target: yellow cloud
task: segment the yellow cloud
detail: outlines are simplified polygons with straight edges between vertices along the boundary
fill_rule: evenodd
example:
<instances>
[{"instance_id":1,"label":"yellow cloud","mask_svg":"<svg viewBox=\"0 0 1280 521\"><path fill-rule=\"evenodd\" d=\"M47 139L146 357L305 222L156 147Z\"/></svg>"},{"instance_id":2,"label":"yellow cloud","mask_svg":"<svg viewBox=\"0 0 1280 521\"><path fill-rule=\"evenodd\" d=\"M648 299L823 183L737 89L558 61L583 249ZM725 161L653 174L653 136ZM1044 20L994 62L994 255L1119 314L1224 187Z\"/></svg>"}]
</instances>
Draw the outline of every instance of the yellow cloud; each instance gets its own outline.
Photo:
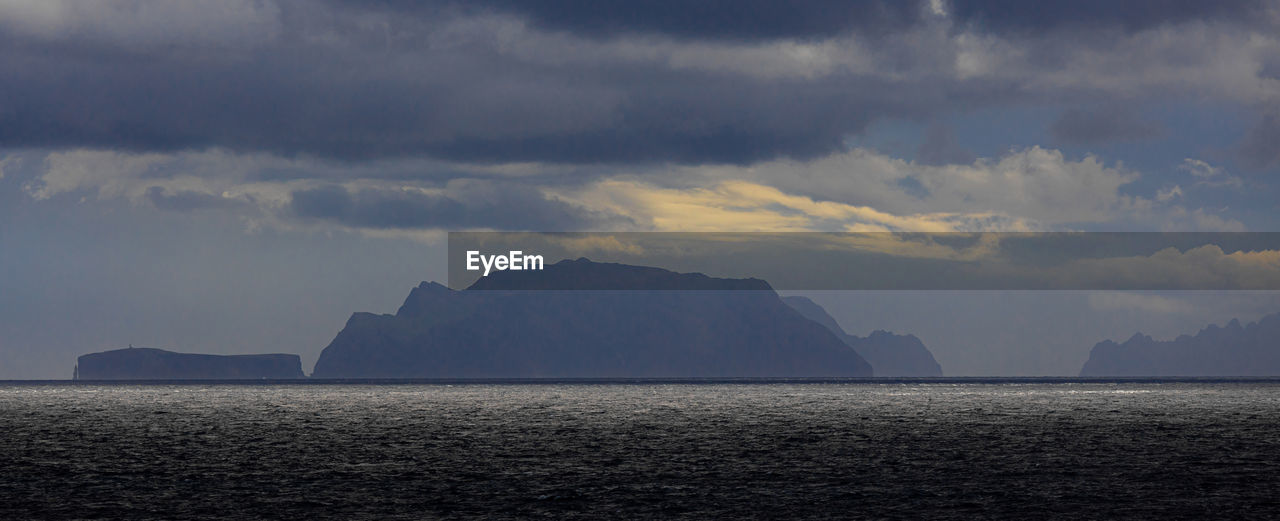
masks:
<instances>
[{"instance_id":1,"label":"yellow cloud","mask_svg":"<svg viewBox=\"0 0 1280 521\"><path fill-rule=\"evenodd\" d=\"M743 180L727 180L705 187L683 188L664 188L632 180L611 179L596 183L574 194L560 194L563 198L588 208L619 214L650 225L655 231L714 231L737 232L831 231L876 232L891 231L936 232L1009 230L1024 231L1031 228L1026 222L991 213L936 213L897 215L869 207L830 201L818 201L810 197L790 194L774 187Z\"/></svg>"}]
</instances>

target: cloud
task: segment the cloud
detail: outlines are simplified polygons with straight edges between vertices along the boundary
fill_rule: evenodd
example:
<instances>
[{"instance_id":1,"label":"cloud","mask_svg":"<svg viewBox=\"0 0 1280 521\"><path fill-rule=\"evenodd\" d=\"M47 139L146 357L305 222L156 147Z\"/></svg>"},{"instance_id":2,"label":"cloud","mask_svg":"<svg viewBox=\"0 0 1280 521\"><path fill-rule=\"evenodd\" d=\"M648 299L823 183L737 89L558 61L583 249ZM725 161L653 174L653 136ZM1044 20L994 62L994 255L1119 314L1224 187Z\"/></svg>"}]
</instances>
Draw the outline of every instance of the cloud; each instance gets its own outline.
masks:
<instances>
[{"instance_id":1,"label":"cloud","mask_svg":"<svg viewBox=\"0 0 1280 521\"><path fill-rule=\"evenodd\" d=\"M1211 99L1253 105L1276 101L1275 79L1263 75L1280 46L1265 16L1249 16L1251 6L1229 3L1229 9L1179 6L1147 10L1098 6L1092 19L1069 5L1043 7L1083 25L1119 24L1134 30L1108 36L1105 44L1051 31L1007 34L969 20L1006 20L1009 26L1039 27L1040 8L956 3L956 18L932 14L925 2L804 2L784 7L760 1L690 5L665 1L638 11L615 2L341 2L311 3L283 0L172 3L142 0L103 0L92 2L4 2L0 18L0 96L20 102L0 107L0 147L56 149L95 148L148 153L218 148L248 154L301 155L355 161L408 157L477 163L537 162L563 164L746 164L782 158L816 159L842 150L846 141L880 120L934 120L964 110L1043 102L1091 105L1104 101ZM920 156L926 163L967 162L954 151L929 145Z\"/></svg>"},{"instance_id":2,"label":"cloud","mask_svg":"<svg viewBox=\"0 0 1280 521\"><path fill-rule=\"evenodd\" d=\"M772 232L824 230L829 231L931 231L1029 230L1032 226L1024 220L996 213L924 213L899 215L869 207L815 199L788 193L774 187L741 180L725 181L708 186L682 189L660 187L633 180L610 179L596 183L567 197L587 207L627 216L639 223L647 223L656 231L739 231Z\"/></svg>"},{"instance_id":3,"label":"cloud","mask_svg":"<svg viewBox=\"0 0 1280 521\"><path fill-rule=\"evenodd\" d=\"M924 7L920 1L867 0L852 2L833 2L825 0L801 0L782 4L766 0L743 0L731 2L687 2L675 0L648 1L642 7L625 0L563 0L532 2L505 0L489 0L475 4L524 16L540 27L600 37L638 33L661 34L685 38L742 40L827 37L852 32L881 34L905 28L919 22Z\"/></svg>"},{"instance_id":4,"label":"cloud","mask_svg":"<svg viewBox=\"0 0 1280 521\"><path fill-rule=\"evenodd\" d=\"M1170 2L1159 0L1132 0L1124 2L1113 2L1105 0L1087 0L1027 3L1016 0L950 0L950 5L956 18L965 23L977 24L995 31L1026 33L1065 28L1076 29L1086 28L1119 29L1126 31L1139 31L1163 25L1212 20L1221 20L1243 22L1266 12L1268 4L1265 0L1228 0L1216 2Z\"/></svg>"},{"instance_id":5,"label":"cloud","mask_svg":"<svg viewBox=\"0 0 1280 521\"><path fill-rule=\"evenodd\" d=\"M615 170L585 189L557 188L553 191L584 206L629 216L637 223L648 223L657 229L725 230L868 230L957 231L1082 230L1245 231L1244 224L1216 210L1193 207L1180 186L1156 190L1149 198L1125 193L1142 175L1119 164L1109 165L1090 155L1073 161L1056 150L1033 147L994 158L978 158L967 164L929 165L897 158L862 148L807 161L785 160L763 162L744 167L727 165L671 168L652 172Z\"/></svg>"},{"instance_id":6,"label":"cloud","mask_svg":"<svg viewBox=\"0 0 1280 521\"><path fill-rule=\"evenodd\" d=\"M304 158L289 158L215 150L197 153L141 154L87 150L47 153L41 173L26 187L31 198L44 201L65 194L86 195L99 199L123 199L165 210L221 209L246 212L261 224L280 226L324 224L362 230L495 228L548 231L593 229L880 230L950 230L1031 229L1036 226L999 208L943 212L890 209L791 192L769 180L793 176L797 168L842 178L841 189L851 191L913 171L914 165L862 150L812 163L782 162L750 167L687 167L647 171L613 167L565 179L547 165L500 165L484 168L435 163L383 164L382 168ZM901 168L879 173L884 178L833 171L823 164L893 164ZM453 172L450 176L438 175L432 168ZM683 186L663 186L674 180L682 180ZM912 197L898 187L900 199ZM426 169L413 176L414 166ZM822 191L821 183L807 188ZM934 180L934 189L946 188Z\"/></svg>"},{"instance_id":7,"label":"cloud","mask_svg":"<svg viewBox=\"0 0 1280 521\"><path fill-rule=\"evenodd\" d=\"M143 50L154 47L194 47L247 48L271 42L280 32L280 9L275 2L268 0L186 0L179 2L148 0L6 0L0 3L0 29L11 34L50 43L84 42L99 45L114 45L135 50Z\"/></svg>"},{"instance_id":8,"label":"cloud","mask_svg":"<svg viewBox=\"0 0 1280 521\"><path fill-rule=\"evenodd\" d=\"M1071 109L1064 112L1050 127L1050 133L1057 140L1069 143L1102 143L1116 141L1135 141L1153 138L1160 134L1160 128L1154 124L1144 121L1131 110L1115 107L1101 107L1092 109Z\"/></svg>"},{"instance_id":9,"label":"cloud","mask_svg":"<svg viewBox=\"0 0 1280 521\"><path fill-rule=\"evenodd\" d=\"M5 171L11 168L15 168L21 164L22 158L16 154L11 156L6 156L0 159L0 179L5 178Z\"/></svg>"},{"instance_id":10,"label":"cloud","mask_svg":"<svg viewBox=\"0 0 1280 521\"><path fill-rule=\"evenodd\" d=\"M1088 303L1091 308L1102 311L1137 311L1149 313L1168 314L1192 314L1198 310L1190 303L1184 300L1157 295L1126 292L1090 292L1088 296Z\"/></svg>"},{"instance_id":11,"label":"cloud","mask_svg":"<svg viewBox=\"0 0 1280 521\"><path fill-rule=\"evenodd\" d=\"M1197 178L1202 179L1209 179L1221 176L1223 173L1222 169L1213 166L1204 161L1187 157L1179 167L1180 170L1187 171Z\"/></svg>"},{"instance_id":12,"label":"cloud","mask_svg":"<svg viewBox=\"0 0 1280 521\"><path fill-rule=\"evenodd\" d=\"M1002 214L1047 226L1109 221L1134 210L1142 201L1119 193L1119 188L1139 179L1138 173L1118 165L1108 166L1093 155L1071 161L1058 150L1033 147L994 158L978 158L967 164L928 165L892 157L872 150L856 149L808 161L784 160L758 163L749 167L691 167L680 171L682 179L743 179L771 185L785 191L819 199L867 206L898 215L934 213L965 213Z\"/></svg>"},{"instance_id":13,"label":"cloud","mask_svg":"<svg viewBox=\"0 0 1280 521\"><path fill-rule=\"evenodd\" d=\"M1062 271L1063 284L1068 287L1080 285L1079 281L1100 281L1104 284L1149 287L1175 286L1181 289L1251 289L1280 287L1280 251L1271 250L1226 252L1217 245L1210 244L1181 251L1175 248L1167 248L1148 256L1076 260Z\"/></svg>"},{"instance_id":14,"label":"cloud","mask_svg":"<svg viewBox=\"0 0 1280 521\"><path fill-rule=\"evenodd\" d=\"M85 196L100 200L121 199L167 211L222 210L237 212L254 220L255 226L308 227L318 223L359 230L500 228L551 231L630 225L627 221L574 206L548 195L543 188L521 179L530 173L546 184L559 176L537 165L481 167L415 161L366 164L347 164L302 157L288 158L259 154L238 154L222 150L198 152L134 154L110 151L75 150L45 154L42 171L25 188L30 197L41 202L65 195ZM446 174L432 174L431 169L445 170Z\"/></svg>"},{"instance_id":15,"label":"cloud","mask_svg":"<svg viewBox=\"0 0 1280 521\"><path fill-rule=\"evenodd\" d=\"M1238 152L1246 165L1252 168L1260 170L1280 167L1280 109L1274 109L1264 114L1254 127L1250 129L1239 147Z\"/></svg>"},{"instance_id":16,"label":"cloud","mask_svg":"<svg viewBox=\"0 0 1280 521\"><path fill-rule=\"evenodd\" d=\"M963 148L957 143L953 132L949 127L936 123L929 126L925 133L925 137L917 149L916 162L927 165L964 164L973 162L976 158L973 153Z\"/></svg>"},{"instance_id":17,"label":"cloud","mask_svg":"<svg viewBox=\"0 0 1280 521\"><path fill-rule=\"evenodd\" d=\"M1245 225L1237 220L1223 217L1209 212L1202 208L1199 208L1192 211L1188 214L1190 218L1190 226L1184 224L1180 224L1175 221L1166 226L1165 231L1171 231L1181 229L1189 229L1207 231L1217 231L1240 232L1246 231ZM1184 215L1180 210L1178 216Z\"/></svg>"},{"instance_id":18,"label":"cloud","mask_svg":"<svg viewBox=\"0 0 1280 521\"><path fill-rule=\"evenodd\" d=\"M490 228L507 230L564 231L582 230L606 222L607 217L544 195L526 187L508 187L479 182L464 182L436 191L406 188L398 189L363 189L353 190L333 185L292 191L288 210L293 217L335 222L355 229L443 229Z\"/></svg>"},{"instance_id":19,"label":"cloud","mask_svg":"<svg viewBox=\"0 0 1280 521\"><path fill-rule=\"evenodd\" d=\"M88 150L82 149L49 154L44 159L44 171L37 181L26 185L27 192L36 200L45 200L62 193L84 190L91 190L104 197L120 196L131 189L133 181L143 176L155 165L164 161L166 156L159 154L133 154L110 151Z\"/></svg>"},{"instance_id":20,"label":"cloud","mask_svg":"<svg viewBox=\"0 0 1280 521\"><path fill-rule=\"evenodd\" d=\"M467 12L498 12L521 17L542 28L604 38L632 34L657 34L693 39L754 40L761 39L830 37L853 32L873 35L903 30L927 21L930 16L953 17L959 22L1002 32L1025 32L1084 27L1118 28L1127 31L1139 31L1163 25L1212 20L1241 22L1265 16L1268 4L1265 0L1227 0L1219 2L1181 2L1172 4L1158 0L1138 0L1122 3L1101 0L1040 2L1033 6L1010 0L911 0L901 1L867 0L836 2L825 0L799 0L782 4L759 0L690 3L670 0L649 1L642 10L623 0L552 0L533 2L506 0L481 0L468 2L379 0L374 2L334 1L330 3L350 8L356 6L414 16L460 10Z\"/></svg>"},{"instance_id":21,"label":"cloud","mask_svg":"<svg viewBox=\"0 0 1280 521\"><path fill-rule=\"evenodd\" d=\"M1162 188L1157 191L1156 199L1160 202L1167 202L1183 197L1183 191L1181 187L1177 185L1170 188Z\"/></svg>"},{"instance_id":22,"label":"cloud","mask_svg":"<svg viewBox=\"0 0 1280 521\"><path fill-rule=\"evenodd\" d=\"M927 165L859 148L808 161L780 160L745 166L728 165L637 167L600 165L590 168L524 163L482 165L411 159L368 162L339 162L315 158L236 153L226 150L143 154L90 150L45 153L40 170L25 186L30 198L46 201L66 195L104 200L121 199L167 211L220 210L239 213L259 227L332 226L366 231L489 228L551 231L596 229L675 230L891 230L908 231L1061 230L1093 225L1119 229L1239 230L1244 225L1215 213L1172 204L1181 188L1158 191L1152 200L1120 193L1140 175L1119 165L1108 165L1091 156L1072 161L1056 150L1033 147L994 158L978 158L967 164Z\"/></svg>"},{"instance_id":23,"label":"cloud","mask_svg":"<svg viewBox=\"0 0 1280 521\"><path fill-rule=\"evenodd\" d=\"M1220 167L1216 167L1202 160L1186 158L1178 169L1189 173L1197 180L1196 185L1216 187L1228 186L1238 188L1243 186L1243 180L1235 176L1228 175L1224 169Z\"/></svg>"},{"instance_id":24,"label":"cloud","mask_svg":"<svg viewBox=\"0 0 1280 521\"><path fill-rule=\"evenodd\" d=\"M146 197L156 208L169 211L186 212L197 210L219 208L227 208L243 204L243 201L211 194L190 190L181 190L169 192L162 186L152 186L145 191Z\"/></svg>"}]
</instances>

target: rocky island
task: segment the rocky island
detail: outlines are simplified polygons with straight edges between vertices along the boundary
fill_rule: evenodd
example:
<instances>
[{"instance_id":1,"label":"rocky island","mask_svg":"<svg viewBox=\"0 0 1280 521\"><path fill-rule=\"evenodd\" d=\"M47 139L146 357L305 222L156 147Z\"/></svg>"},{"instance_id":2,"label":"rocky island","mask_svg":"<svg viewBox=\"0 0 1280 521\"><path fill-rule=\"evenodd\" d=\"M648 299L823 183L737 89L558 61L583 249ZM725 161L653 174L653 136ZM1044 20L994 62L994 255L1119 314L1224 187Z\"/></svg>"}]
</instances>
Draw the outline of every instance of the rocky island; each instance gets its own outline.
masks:
<instances>
[{"instance_id":1,"label":"rocky island","mask_svg":"<svg viewBox=\"0 0 1280 521\"><path fill-rule=\"evenodd\" d=\"M200 379L240 380L245 379L291 379L304 378L299 355L288 354L217 355L182 353L150 348L130 348L121 349L79 356L74 376L78 380L177 380Z\"/></svg>"},{"instance_id":2,"label":"rocky island","mask_svg":"<svg viewBox=\"0 0 1280 521\"><path fill-rule=\"evenodd\" d=\"M1096 377L1111 376L1136 377L1140 376L1243 377L1280 375L1280 314L1272 314L1244 326L1234 319L1224 326L1211 325L1194 335L1182 335L1170 341L1158 341L1139 332L1121 344L1108 340L1095 344L1079 375Z\"/></svg>"},{"instance_id":3,"label":"rocky island","mask_svg":"<svg viewBox=\"0 0 1280 521\"><path fill-rule=\"evenodd\" d=\"M479 378L619 377L871 377L872 367L832 331L804 317L782 301L766 282L755 279L724 279L653 268L578 260L559 261L540 271L494 273L460 292L428 281L413 289L396 314L355 313L319 357L312 376L319 378Z\"/></svg>"}]
</instances>

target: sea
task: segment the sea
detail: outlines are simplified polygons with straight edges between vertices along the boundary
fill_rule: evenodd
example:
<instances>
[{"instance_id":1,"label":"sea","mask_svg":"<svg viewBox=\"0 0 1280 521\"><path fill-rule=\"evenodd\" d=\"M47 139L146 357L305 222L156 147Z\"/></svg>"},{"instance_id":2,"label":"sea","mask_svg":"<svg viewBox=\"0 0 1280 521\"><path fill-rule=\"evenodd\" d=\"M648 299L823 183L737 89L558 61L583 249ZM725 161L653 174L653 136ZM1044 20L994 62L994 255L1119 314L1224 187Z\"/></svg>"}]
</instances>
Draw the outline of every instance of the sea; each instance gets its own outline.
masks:
<instances>
[{"instance_id":1,"label":"sea","mask_svg":"<svg viewBox=\"0 0 1280 521\"><path fill-rule=\"evenodd\" d=\"M941 380L674 380L288 382L14 382L0 383L0 519L292 519L394 520L401 519L1280 519L1280 380L945 379Z\"/></svg>"}]
</instances>

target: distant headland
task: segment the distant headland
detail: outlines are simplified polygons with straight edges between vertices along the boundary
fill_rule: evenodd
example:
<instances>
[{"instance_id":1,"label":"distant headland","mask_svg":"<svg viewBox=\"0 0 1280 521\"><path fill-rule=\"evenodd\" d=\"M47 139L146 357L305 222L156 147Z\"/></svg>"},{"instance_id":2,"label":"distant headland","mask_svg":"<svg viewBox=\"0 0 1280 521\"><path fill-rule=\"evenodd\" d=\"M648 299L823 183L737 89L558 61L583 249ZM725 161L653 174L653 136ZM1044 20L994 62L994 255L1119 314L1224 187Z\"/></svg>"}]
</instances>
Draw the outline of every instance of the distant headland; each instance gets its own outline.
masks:
<instances>
[{"instance_id":1,"label":"distant headland","mask_svg":"<svg viewBox=\"0 0 1280 521\"><path fill-rule=\"evenodd\" d=\"M582 258L557 262L537 271L495 271L461 292L427 281L414 288L394 316L356 312L321 354L311 376L318 378L648 378L942 376L942 370L918 338L879 331L866 338L849 335L818 305L802 297L780 298L764 280L715 278L698 273L678 273L659 268L595 262ZM176 379L304 379L298 355L280 354L223 356L130 348L80 356L74 377L81 380Z\"/></svg>"},{"instance_id":2,"label":"distant headland","mask_svg":"<svg viewBox=\"0 0 1280 521\"><path fill-rule=\"evenodd\" d=\"M227 380L290 379L304 378L299 355L292 354L217 355L181 353L151 348L131 348L81 355L72 376L77 380L134 380L207 379Z\"/></svg>"},{"instance_id":3,"label":"distant headland","mask_svg":"<svg viewBox=\"0 0 1280 521\"><path fill-rule=\"evenodd\" d=\"M1138 333L1122 343L1106 340L1095 345L1079 375L1087 377L1120 376L1133 377L1156 376L1213 377L1244 377L1280 375L1280 314L1270 314L1247 326L1234 319L1224 326L1210 325L1193 336L1184 334L1170 341L1158 341L1149 336Z\"/></svg>"},{"instance_id":4,"label":"distant headland","mask_svg":"<svg viewBox=\"0 0 1280 521\"><path fill-rule=\"evenodd\" d=\"M395 315L356 313L320 355L312 376L320 378L547 378L570 377L864 377L873 375L873 367L833 332L802 315L783 302L765 281L754 279L725 279L638 266L595 262L583 258L548 264L542 271L495 271L461 292L427 281L415 288Z\"/></svg>"},{"instance_id":5,"label":"distant headland","mask_svg":"<svg viewBox=\"0 0 1280 521\"><path fill-rule=\"evenodd\" d=\"M873 367L875 376L886 377L943 377L943 369L924 344L914 335L903 335L881 330L873 331L867 338L848 334L821 306L806 297L792 296L783 298L783 301L806 317L828 328L869 362Z\"/></svg>"},{"instance_id":6,"label":"distant headland","mask_svg":"<svg viewBox=\"0 0 1280 521\"><path fill-rule=\"evenodd\" d=\"M543 270L497 271L461 291L426 281L412 290L396 314L355 313L318 357L312 378L554 378L939 377L944 373L930 352L916 336L877 331L865 338L847 334L819 305L803 297L781 298L764 280L716 278L697 273L678 273L659 268L595 262L583 258L548 264ZM1280 376L1280 314L1273 314L1244 326L1237 320L1164 342L1139 333L1120 344L1109 340L1096 344L1079 374L1083 377ZM298 354L217 355L131 347L80 356L73 377L79 380L198 379L305 379Z\"/></svg>"}]
</instances>

